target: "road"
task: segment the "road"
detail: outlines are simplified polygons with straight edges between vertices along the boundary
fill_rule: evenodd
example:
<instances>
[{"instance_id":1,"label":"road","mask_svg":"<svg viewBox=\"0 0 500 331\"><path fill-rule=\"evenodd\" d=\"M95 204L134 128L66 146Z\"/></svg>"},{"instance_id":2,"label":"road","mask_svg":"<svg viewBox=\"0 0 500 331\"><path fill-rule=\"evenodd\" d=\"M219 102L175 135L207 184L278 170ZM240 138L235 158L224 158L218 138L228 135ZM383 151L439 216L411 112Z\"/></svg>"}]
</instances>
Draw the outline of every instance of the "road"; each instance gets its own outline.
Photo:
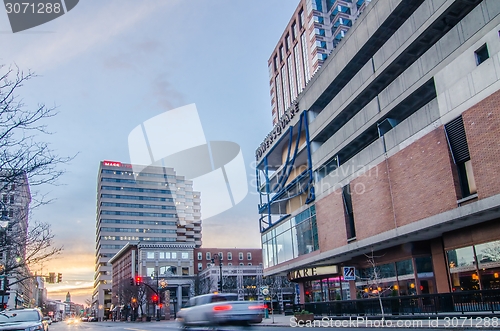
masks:
<instances>
[{"instance_id":1,"label":"road","mask_svg":"<svg viewBox=\"0 0 500 331\"><path fill-rule=\"evenodd\" d=\"M92 331L96 330L117 331L135 331L174 330L181 330L179 323L171 321L169 322L161 321L163 322L146 322L142 323L118 322L83 322L73 325L69 325L63 322L54 323L50 326L49 331ZM276 326L253 326L251 327L225 327L217 328L216 330L225 331L273 331L296 330L298 327ZM191 328L188 330L197 331L204 331L215 330L212 328ZM318 327L314 329L329 330L337 330L340 328L322 327ZM423 331L438 330L437 328L417 328ZM356 328L355 331L373 330L373 328ZM391 328L391 330L403 330L408 331L408 328Z\"/></svg>"}]
</instances>

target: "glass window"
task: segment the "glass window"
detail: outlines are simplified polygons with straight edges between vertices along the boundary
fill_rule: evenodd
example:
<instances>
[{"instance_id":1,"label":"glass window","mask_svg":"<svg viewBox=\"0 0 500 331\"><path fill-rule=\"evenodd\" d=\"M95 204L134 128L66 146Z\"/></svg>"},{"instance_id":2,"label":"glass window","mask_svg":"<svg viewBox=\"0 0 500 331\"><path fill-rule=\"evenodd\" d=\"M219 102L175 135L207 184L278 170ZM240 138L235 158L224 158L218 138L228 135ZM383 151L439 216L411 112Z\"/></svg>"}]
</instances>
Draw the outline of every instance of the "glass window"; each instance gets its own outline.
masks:
<instances>
[{"instance_id":1,"label":"glass window","mask_svg":"<svg viewBox=\"0 0 500 331\"><path fill-rule=\"evenodd\" d=\"M198 263L198 271L201 271L203 267L203 265L200 261L200 263Z\"/></svg>"},{"instance_id":2,"label":"glass window","mask_svg":"<svg viewBox=\"0 0 500 331\"><path fill-rule=\"evenodd\" d=\"M154 259L155 257L155 253L153 252L147 252L147 258L150 259Z\"/></svg>"},{"instance_id":3,"label":"glass window","mask_svg":"<svg viewBox=\"0 0 500 331\"><path fill-rule=\"evenodd\" d=\"M189 274L189 268L187 267L182 267L182 275L184 276L188 276Z\"/></svg>"},{"instance_id":4,"label":"glass window","mask_svg":"<svg viewBox=\"0 0 500 331\"><path fill-rule=\"evenodd\" d=\"M174 259L178 258L177 257L177 256L176 252L172 252L171 254L171 258Z\"/></svg>"},{"instance_id":5,"label":"glass window","mask_svg":"<svg viewBox=\"0 0 500 331\"><path fill-rule=\"evenodd\" d=\"M409 259L407 260L396 262L396 267L398 276L411 275L413 278L414 273L413 268L412 259Z\"/></svg>"},{"instance_id":6,"label":"glass window","mask_svg":"<svg viewBox=\"0 0 500 331\"><path fill-rule=\"evenodd\" d=\"M229 252L227 254L227 260L232 260L232 254L233 253Z\"/></svg>"},{"instance_id":7,"label":"glass window","mask_svg":"<svg viewBox=\"0 0 500 331\"><path fill-rule=\"evenodd\" d=\"M171 256L170 252L165 252L165 259L170 259L171 257Z\"/></svg>"},{"instance_id":8,"label":"glass window","mask_svg":"<svg viewBox=\"0 0 500 331\"><path fill-rule=\"evenodd\" d=\"M239 252L239 260L243 260L243 253L241 252Z\"/></svg>"},{"instance_id":9,"label":"glass window","mask_svg":"<svg viewBox=\"0 0 500 331\"><path fill-rule=\"evenodd\" d=\"M187 252L182 252L182 259L189 259L189 253Z\"/></svg>"},{"instance_id":10,"label":"glass window","mask_svg":"<svg viewBox=\"0 0 500 331\"><path fill-rule=\"evenodd\" d=\"M425 273L433 273L432 260L430 256L428 257L420 257L415 259L415 261L417 272L418 274Z\"/></svg>"},{"instance_id":11,"label":"glass window","mask_svg":"<svg viewBox=\"0 0 500 331\"><path fill-rule=\"evenodd\" d=\"M447 251L448 263L452 288L452 291L460 291L479 290L479 277L476 270L473 247L470 246Z\"/></svg>"},{"instance_id":12,"label":"glass window","mask_svg":"<svg viewBox=\"0 0 500 331\"><path fill-rule=\"evenodd\" d=\"M247 253L247 260L251 260L252 258L252 253L248 252Z\"/></svg>"},{"instance_id":13,"label":"glass window","mask_svg":"<svg viewBox=\"0 0 500 331\"><path fill-rule=\"evenodd\" d=\"M147 274L147 276L151 276L154 275L155 271L155 268L153 267L148 267L146 272Z\"/></svg>"},{"instance_id":14,"label":"glass window","mask_svg":"<svg viewBox=\"0 0 500 331\"><path fill-rule=\"evenodd\" d=\"M479 268L483 268L500 267L500 241L495 241L493 242L485 243L483 244L475 245L475 249L478 262Z\"/></svg>"},{"instance_id":15,"label":"glass window","mask_svg":"<svg viewBox=\"0 0 500 331\"><path fill-rule=\"evenodd\" d=\"M202 253L200 252L197 253L197 258L198 260L202 260Z\"/></svg>"},{"instance_id":16,"label":"glass window","mask_svg":"<svg viewBox=\"0 0 500 331\"><path fill-rule=\"evenodd\" d=\"M210 252L206 252L206 260L211 260L211 253Z\"/></svg>"}]
</instances>

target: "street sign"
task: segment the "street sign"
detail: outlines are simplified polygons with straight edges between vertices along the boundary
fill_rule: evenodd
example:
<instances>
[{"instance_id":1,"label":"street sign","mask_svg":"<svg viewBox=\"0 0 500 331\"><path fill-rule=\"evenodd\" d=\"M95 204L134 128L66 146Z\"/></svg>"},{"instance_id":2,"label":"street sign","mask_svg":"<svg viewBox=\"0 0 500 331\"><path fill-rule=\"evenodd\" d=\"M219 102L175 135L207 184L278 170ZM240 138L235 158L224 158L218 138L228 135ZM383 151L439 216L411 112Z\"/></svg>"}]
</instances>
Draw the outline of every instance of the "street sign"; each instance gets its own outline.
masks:
<instances>
[{"instance_id":1,"label":"street sign","mask_svg":"<svg viewBox=\"0 0 500 331\"><path fill-rule=\"evenodd\" d=\"M349 281L351 281L356 280L355 271L355 267L343 267L343 270L344 280Z\"/></svg>"}]
</instances>

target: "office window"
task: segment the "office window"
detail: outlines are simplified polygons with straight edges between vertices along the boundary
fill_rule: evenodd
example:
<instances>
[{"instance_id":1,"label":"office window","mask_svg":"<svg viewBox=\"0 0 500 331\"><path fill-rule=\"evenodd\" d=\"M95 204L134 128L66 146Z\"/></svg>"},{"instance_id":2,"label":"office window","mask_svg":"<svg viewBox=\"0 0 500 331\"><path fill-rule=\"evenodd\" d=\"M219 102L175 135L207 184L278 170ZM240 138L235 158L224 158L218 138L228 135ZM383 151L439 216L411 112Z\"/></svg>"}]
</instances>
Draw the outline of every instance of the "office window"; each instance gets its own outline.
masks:
<instances>
[{"instance_id":1,"label":"office window","mask_svg":"<svg viewBox=\"0 0 500 331\"><path fill-rule=\"evenodd\" d=\"M198 260L202 260L202 253L200 252L197 253L197 258Z\"/></svg>"},{"instance_id":2,"label":"office window","mask_svg":"<svg viewBox=\"0 0 500 331\"><path fill-rule=\"evenodd\" d=\"M297 27L295 21L292 25L292 38L294 41L297 37Z\"/></svg>"},{"instance_id":3,"label":"office window","mask_svg":"<svg viewBox=\"0 0 500 331\"><path fill-rule=\"evenodd\" d=\"M252 260L252 253L248 252L247 253L247 260Z\"/></svg>"},{"instance_id":4,"label":"office window","mask_svg":"<svg viewBox=\"0 0 500 331\"><path fill-rule=\"evenodd\" d=\"M347 238L348 240L353 239L355 239L356 235L355 228L354 217L352 203L350 187L350 183L342 188L342 194L344 206L345 216L345 222L346 226Z\"/></svg>"},{"instance_id":5,"label":"office window","mask_svg":"<svg viewBox=\"0 0 500 331\"><path fill-rule=\"evenodd\" d=\"M289 33L285 38L286 44L286 51L289 51L291 48L291 41Z\"/></svg>"},{"instance_id":6,"label":"office window","mask_svg":"<svg viewBox=\"0 0 500 331\"><path fill-rule=\"evenodd\" d=\"M170 252L165 252L165 259L170 259L171 257L171 256Z\"/></svg>"},{"instance_id":7,"label":"office window","mask_svg":"<svg viewBox=\"0 0 500 331\"><path fill-rule=\"evenodd\" d=\"M239 260L243 260L243 253L241 252L239 252Z\"/></svg>"},{"instance_id":8,"label":"office window","mask_svg":"<svg viewBox=\"0 0 500 331\"><path fill-rule=\"evenodd\" d=\"M284 50L283 46L280 46L279 51L280 59L280 63L283 61L284 57Z\"/></svg>"},{"instance_id":9,"label":"office window","mask_svg":"<svg viewBox=\"0 0 500 331\"><path fill-rule=\"evenodd\" d=\"M200 263L198 263L198 271L201 271L203 269L203 265L200 261Z\"/></svg>"},{"instance_id":10,"label":"office window","mask_svg":"<svg viewBox=\"0 0 500 331\"><path fill-rule=\"evenodd\" d=\"M485 44L475 51L476 64L479 65L485 61L489 58L489 53L488 51L487 44Z\"/></svg>"},{"instance_id":11,"label":"office window","mask_svg":"<svg viewBox=\"0 0 500 331\"><path fill-rule=\"evenodd\" d=\"M233 253L229 252L227 254L227 260L232 260L232 254Z\"/></svg>"},{"instance_id":12,"label":"office window","mask_svg":"<svg viewBox=\"0 0 500 331\"><path fill-rule=\"evenodd\" d=\"M159 255L159 259L165 259L165 252L160 252Z\"/></svg>"},{"instance_id":13,"label":"office window","mask_svg":"<svg viewBox=\"0 0 500 331\"><path fill-rule=\"evenodd\" d=\"M176 252L172 252L171 254L171 258L174 259L178 258L177 257L177 256Z\"/></svg>"},{"instance_id":14,"label":"office window","mask_svg":"<svg viewBox=\"0 0 500 331\"><path fill-rule=\"evenodd\" d=\"M184 259L189 259L189 253L187 252L182 252L181 254L181 258Z\"/></svg>"},{"instance_id":15,"label":"office window","mask_svg":"<svg viewBox=\"0 0 500 331\"><path fill-rule=\"evenodd\" d=\"M211 253L210 252L206 252L206 260L211 260Z\"/></svg>"},{"instance_id":16,"label":"office window","mask_svg":"<svg viewBox=\"0 0 500 331\"><path fill-rule=\"evenodd\" d=\"M155 257L155 253L153 252L147 252L147 258L150 259L154 259Z\"/></svg>"},{"instance_id":17,"label":"office window","mask_svg":"<svg viewBox=\"0 0 500 331\"><path fill-rule=\"evenodd\" d=\"M457 168L458 178L461 194L461 199L477 193L477 189L473 172L464 125L462 115L454 120L445 125L445 132L451 152L453 160Z\"/></svg>"},{"instance_id":18,"label":"office window","mask_svg":"<svg viewBox=\"0 0 500 331\"><path fill-rule=\"evenodd\" d=\"M299 13L299 26L301 29L304 25L304 13L302 9Z\"/></svg>"}]
</instances>

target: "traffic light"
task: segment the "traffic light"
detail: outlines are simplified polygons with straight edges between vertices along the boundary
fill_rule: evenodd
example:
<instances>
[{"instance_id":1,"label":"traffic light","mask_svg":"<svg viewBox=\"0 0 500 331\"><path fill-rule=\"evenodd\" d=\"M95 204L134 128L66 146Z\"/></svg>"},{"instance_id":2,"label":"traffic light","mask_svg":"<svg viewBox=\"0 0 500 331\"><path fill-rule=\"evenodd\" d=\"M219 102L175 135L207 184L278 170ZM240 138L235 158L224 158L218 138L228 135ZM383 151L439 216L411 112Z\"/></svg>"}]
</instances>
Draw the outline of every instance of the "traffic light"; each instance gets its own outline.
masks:
<instances>
[{"instance_id":1,"label":"traffic light","mask_svg":"<svg viewBox=\"0 0 500 331\"><path fill-rule=\"evenodd\" d=\"M219 280L218 283L218 291L221 292L222 292L222 280Z\"/></svg>"},{"instance_id":2,"label":"traffic light","mask_svg":"<svg viewBox=\"0 0 500 331\"><path fill-rule=\"evenodd\" d=\"M152 302L155 304L159 303L158 302L158 296L157 295L153 295L152 298Z\"/></svg>"},{"instance_id":3,"label":"traffic light","mask_svg":"<svg viewBox=\"0 0 500 331\"><path fill-rule=\"evenodd\" d=\"M62 273L58 273L57 278L57 283L61 283L62 281Z\"/></svg>"},{"instance_id":4,"label":"traffic light","mask_svg":"<svg viewBox=\"0 0 500 331\"><path fill-rule=\"evenodd\" d=\"M142 283L142 277L140 276L136 276L135 280L136 284L136 286L140 286Z\"/></svg>"},{"instance_id":5,"label":"traffic light","mask_svg":"<svg viewBox=\"0 0 500 331\"><path fill-rule=\"evenodd\" d=\"M136 285L135 284L134 278L130 278L130 285L132 286Z\"/></svg>"}]
</instances>

